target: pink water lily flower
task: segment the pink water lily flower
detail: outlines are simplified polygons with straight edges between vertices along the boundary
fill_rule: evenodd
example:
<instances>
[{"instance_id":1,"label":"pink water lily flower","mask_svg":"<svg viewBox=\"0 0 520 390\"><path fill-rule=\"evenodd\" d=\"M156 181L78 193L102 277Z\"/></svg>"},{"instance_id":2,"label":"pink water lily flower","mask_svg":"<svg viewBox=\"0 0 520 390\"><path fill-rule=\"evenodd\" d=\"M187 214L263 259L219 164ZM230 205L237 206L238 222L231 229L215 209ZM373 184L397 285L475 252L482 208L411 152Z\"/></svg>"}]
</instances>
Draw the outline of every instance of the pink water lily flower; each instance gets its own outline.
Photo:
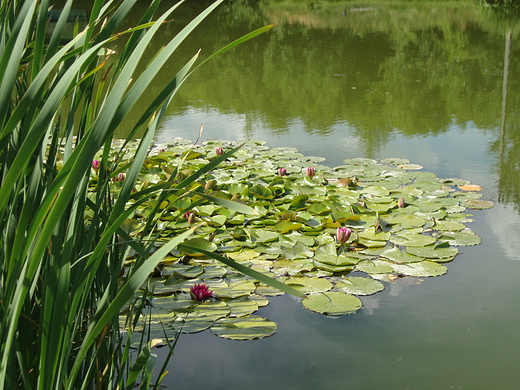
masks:
<instances>
[{"instance_id":1,"label":"pink water lily flower","mask_svg":"<svg viewBox=\"0 0 520 390\"><path fill-rule=\"evenodd\" d=\"M97 171L98 170L99 170L101 164L99 160L93 160L92 163L92 168Z\"/></svg>"},{"instance_id":2,"label":"pink water lily flower","mask_svg":"<svg viewBox=\"0 0 520 390\"><path fill-rule=\"evenodd\" d=\"M338 227L336 237L337 242L341 245L342 245L346 242L347 242L352 232L351 229L344 227Z\"/></svg>"},{"instance_id":3,"label":"pink water lily flower","mask_svg":"<svg viewBox=\"0 0 520 390\"><path fill-rule=\"evenodd\" d=\"M281 176L285 176L287 174L287 170L284 168L279 168L278 171L278 175Z\"/></svg>"},{"instance_id":4,"label":"pink water lily flower","mask_svg":"<svg viewBox=\"0 0 520 390\"><path fill-rule=\"evenodd\" d=\"M211 298L214 292L209 290L209 286L208 285L204 283L199 283L201 284L194 284L194 285L190 287L190 294L192 299L199 301L203 301L207 299Z\"/></svg>"}]
</instances>

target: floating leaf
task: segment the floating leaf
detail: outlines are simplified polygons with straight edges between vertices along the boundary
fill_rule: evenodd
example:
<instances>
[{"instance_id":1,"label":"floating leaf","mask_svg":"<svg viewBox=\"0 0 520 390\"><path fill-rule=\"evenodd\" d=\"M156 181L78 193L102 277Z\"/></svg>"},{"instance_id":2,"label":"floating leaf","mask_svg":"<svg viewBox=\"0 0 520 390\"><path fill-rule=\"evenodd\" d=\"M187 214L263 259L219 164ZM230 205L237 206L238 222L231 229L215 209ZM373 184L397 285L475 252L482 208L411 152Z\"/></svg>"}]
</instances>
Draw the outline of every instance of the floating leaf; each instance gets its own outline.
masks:
<instances>
[{"instance_id":1,"label":"floating leaf","mask_svg":"<svg viewBox=\"0 0 520 390\"><path fill-rule=\"evenodd\" d=\"M201 249L212 252L217 249L217 245L205 239L201 238L194 238L184 242L184 243L179 245L179 249L183 251L183 253L193 255L201 255L196 249L200 248ZM189 245L190 247L194 247L193 249L185 247L185 245Z\"/></svg>"},{"instance_id":2,"label":"floating leaf","mask_svg":"<svg viewBox=\"0 0 520 390\"><path fill-rule=\"evenodd\" d=\"M297 222L285 221L281 221L275 225L274 228L277 232L278 231L283 234L293 230L297 230L301 228L302 224Z\"/></svg>"},{"instance_id":3,"label":"floating leaf","mask_svg":"<svg viewBox=\"0 0 520 390\"><path fill-rule=\"evenodd\" d=\"M359 295L371 295L375 293L384 289L384 285L380 282L371 278L365 277L353 277L345 277L334 283L336 289L348 294Z\"/></svg>"},{"instance_id":4,"label":"floating leaf","mask_svg":"<svg viewBox=\"0 0 520 390\"><path fill-rule=\"evenodd\" d=\"M418 170L423 169L423 166L416 164L402 164L398 165L398 168L409 170Z\"/></svg>"},{"instance_id":5,"label":"floating leaf","mask_svg":"<svg viewBox=\"0 0 520 390\"><path fill-rule=\"evenodd\" d=\"M210 317L201 312L196 312L192 313L181 313L176 316L174 320L170 323L173 328L183 333L195 333L203 331L209 328L213 325L214 320Z\"/></svg>"},{"instance_id":6,"label":"floating leaf","mask_svg":"<svg viewBox=\"0 0 520 390\"><path fill-rule=\"evenodd\" d=\"M395 272L401 274L409 276L424 277L430 277L443 275L447 272L447 268L440 264L430 261L424 260L426 261L412 263L402 264L395 264L393 267Z\"/></svg>"},{"instance_id":7,"label":"floating leaf","mask_svg":"<svg viewBox=\"0 0 520 390\"><path fill-rule=\"evenodd\" d=\"M451 245L458 246L471 246L480 244L482 240L480 236L479 236L474 233L466 232L447 232L442 234L439 238L439 242L447 242Z\"/></svg>"},{"instance_id":8,"label":"floating leaf","mask_svg":"<svg viewBox=\"0 0 520 390\"><path fill-rule=\"evenodd\" d=\"M332 283L325 279L313 277L306 277L291 277L286 280L285 283L298 290L306 294L310 293L323 292L330 290L333 286Z\"/></svg>"},{"instance_id":9,"label":"floating leaf","mask_svg":"<svg viewBox=\"0 0 520 390\"><path fill-rule=\"evenodd\" d=\"M250 316L235 318L224 318L217 321L215 323L211 328L212 333L213 333L220 337L235 340L255 340L270 336L275 333L277 326L274 322L268 320L268 319L252 315Z\"/></svg>"},{"instance_id":10,"label":"floating leaf","mask_svg":"<svg viewBox=\"0 0 520 390\"><path fill-rule=\"evenodd\" d=\"M382 252L381 252L380 256L384 257L396 263L400 264L402 263L419 262L424 260L424 258L409 254L409 253L401 251L399 248L395 247L390 249L386 249Z\"/></svg>"},{"instance_id":11,"label":"floating leaf","mask_svg":"<svg viewBox=\"0 0 520 390\"><path fill-rule=\"evenodd\" d=\"M434 227L436 230L445 231L457 231L461 230L465 228L465 225L459 222L451 221L436 221Z\"/></svg>"},{"instance_id":12,"label":"floating leaf","mask_svg":"<svg viewBox=\"0 0 520 390\"><path fill-rule=\"evenodd\" d=\"M258 305L256 301L249 299L249 296L245 297L246 296L238 298L226 300L226 304L230 307L230 312L229 317L241 317L249 315L258 310Z\"/></svg>"},{"instance_id":13,"label":"floating leaf","mask_svg":"<svg viewBox=\"0 0 520 390\"><path fill-rule=\"evenodd\" d=\"M426 221L422 218L416 216L404 214L396 214L396 215L388 217L385 221L389 224L399 224L405 228L420 227L424 225Z\"/></svg>"},{"instance_id":14,"label":"floating leaf","mask_svg":"<svg viewBox=\"0 0 520 390\"><path fill-rule=\"evenodd\" d=\"M386 159L382 159L380 162L384 164L397 165L404 165L409 163L411 162L407 159L401 158L384 158Z\"/></svg>"},{"instance_id":15,"label":"floating leaf","mask_svg":"<svg viewBox=\"0 0 520 390\"><path fill-rule=\"evenodd\" d=\"M214 320L216 320L220 318L225 317L230 314L230 309L228 305L221 301L206 301L208 302L203 302L193 308L194 312L198 312L202 313L207 316L210 317Z\"/></svg>"},{"instance_id":16,"label":"floating leaf","mask_svg":"<svg viewBox=\"0 0 520 390\"><path fill-rule=\"evenodd\" d=\"M314 252L310 250L308 246L299 241L295 244L295 245L290 247L282 246L282 251L286 258L291 259L303 258L312 257L314 253Z\"/></svg>"},{"instance_id":17,"label":"floating leaf","mask_svg":"<svg viewBox=\"0 0 520 390\"><path fill-rule=\"evenodd\" d=\"M389 273L393 272L392 263L388 261L384 260L363 260L358 263L355 268L356 270L370 274L378 274Z\"/></svg>"},{"instance_id":18,"label":"floating leaf","mask_svg":"<svg viewBox=\"0 0 520 390\"><path fill-rule=\"evenodd\" d=\"M407 252L417 256L422 257L429 259L447 259L451 260L454 256L458 254L458 248L444 247L435 246L431 246L415 248L413 247L408 247L406 250Z\"/></svg>"},{"instance_id":19,"label":"floating leaf","mask_svg":"<svg viewBox=\"0 0 520 390\"><path fill-rule=\"evenodd\" d=\"M240 279L236 278L228 281L229 282L222 281L220 285L216 285L213 283L210 285L214 292L218 297L233 298L250 295L256 288L255 284L251 281L244 278Z\"/></svg>"},{"instance_id":20,"label":"floating leaf","mask_svg":"<svg viewBox=\"0 0 520 390\"><path fill-rule=\"evenodd\" d=\"M471 209L479 210L488 209L494 207L494 203L489 201L473 199L474 200L469 200L465 202L464 203L465 206Z\"/></svg>"},{"instance_id":21,"label":"floating leaf","mask_svg":"<svg viewBox=\"0 0 520 390\"><path fill-rule=\"evenodd\" d=\"M340 292L326 292L324 293L314 294L308 295L308 299L303 299L302 304L308 309L326 315L331 315L331 316L348 314L353 313L360 309L362 305L361 301L353 295Z\"/></svg>"},{"instance_id":22,"label":"floating leaf","mask_svg":"<svg viewBox=\"0 0 520 390\"><path fill-rule=\"evenodd\" d=\"M433 244L436 242L436 238L426 235L409 232L403 231L405 232L400 232L391 238L390 241L395 244L403 246L417 247L421 247Z\"/></svg>"}]
</instances>

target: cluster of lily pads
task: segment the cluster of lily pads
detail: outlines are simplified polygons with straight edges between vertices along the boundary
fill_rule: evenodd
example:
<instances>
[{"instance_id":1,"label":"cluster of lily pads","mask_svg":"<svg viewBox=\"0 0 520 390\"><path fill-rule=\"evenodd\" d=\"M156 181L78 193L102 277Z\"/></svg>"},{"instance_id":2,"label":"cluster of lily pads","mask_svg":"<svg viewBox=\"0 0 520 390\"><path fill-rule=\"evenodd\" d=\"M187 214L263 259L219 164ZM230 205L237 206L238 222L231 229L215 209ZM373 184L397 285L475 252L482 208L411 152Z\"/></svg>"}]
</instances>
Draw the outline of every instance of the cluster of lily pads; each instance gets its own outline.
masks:
<instances>
[{"instance_id":1,"label":"cluster of lily pads","mask_svg":"<svg viewBox=\"0 0 520 390\"><path fill-rule=\"evenodd\" d=\"M187 243L222 255L282 282L304 293L303 306L309 310L331 316L354 313L363 306L358 296L374 294L398 278L439 276L447 272L445 264L458 254L458 246L478 245L482 239L465 225L472 220L466 209L482 209L492 207L493 203L481 200L480 187L460 179L441 179L404 159L390 158L379 161L365 158L345 159L343 165L332 168L319 164L324 158L303 155L294 148L269 148L261 141L249 141L216 168L202 176L184 196L173 195L160 203L161 212L155 228L165 240L196 225L195 235ZM209 328L218 336L231 339L256 339L272 335L278 327L273 321L252 314L269 302L267 297L284 293L246 276L209 257L181 246L164 259L160 275L154 279L151 328L160 337L199 332ZM182 180L228 150L237 146L236 142L210 141L194 145L192 141L176 139L161 145L154 146L142 169L137 189L170 180L173 171ZM191 196L197 191L244 203L255 209L255 214L237 213L217 204ZM132 234L138 234L148 210L154 205L152 200L134 214Z\"/></svg>"}]
</instances>

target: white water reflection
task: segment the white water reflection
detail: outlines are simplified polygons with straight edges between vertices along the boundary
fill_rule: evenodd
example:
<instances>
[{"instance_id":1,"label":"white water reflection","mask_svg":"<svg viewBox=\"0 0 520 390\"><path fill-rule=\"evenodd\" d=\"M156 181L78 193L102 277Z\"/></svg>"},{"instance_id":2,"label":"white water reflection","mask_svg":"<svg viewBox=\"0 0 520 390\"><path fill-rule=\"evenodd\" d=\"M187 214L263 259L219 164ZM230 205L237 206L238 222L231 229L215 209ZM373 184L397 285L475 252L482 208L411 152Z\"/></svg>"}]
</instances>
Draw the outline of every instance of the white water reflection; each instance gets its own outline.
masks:
<instances>
[{"instance_id":1,"label":"white water reflection","mask_svg":"<svg viewBox=\"0 0 520 390\"><path fill-rule=\"evenodd\" d=\"M486 213L486 220L499 243L505 257L510 260L520 260L520 219L517 211L511 205L497 204L493 210L493 213Z\"/></svg>"}]
</instances>

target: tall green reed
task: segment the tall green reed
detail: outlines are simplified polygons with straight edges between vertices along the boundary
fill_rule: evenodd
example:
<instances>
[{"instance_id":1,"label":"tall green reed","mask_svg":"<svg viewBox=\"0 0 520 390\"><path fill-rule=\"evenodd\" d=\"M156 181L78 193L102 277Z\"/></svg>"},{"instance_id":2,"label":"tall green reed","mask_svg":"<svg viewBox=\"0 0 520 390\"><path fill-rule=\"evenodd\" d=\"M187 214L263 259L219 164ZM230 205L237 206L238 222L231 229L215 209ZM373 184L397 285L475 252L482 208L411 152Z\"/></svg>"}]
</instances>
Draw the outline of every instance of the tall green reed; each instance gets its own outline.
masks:
<instances>
[{"instance_id":1,"label":"tall green reed","mask_svg":"<svg viewBox=\"0 0 520 390\"><path fill-rule=\"evenodd\" d=\"M0 389L85 389L132 388L140 380L144 389L150 384L154 358L148 340L144 338L136 359L132 359L129 344L119 330L118 317L121 309L140 288L163 257L192 233L191 229L165 243L155 251L156 239L153 227L158 216L152 211L140 237L131 237L123 226L138 206L154 198L158 202L173 191L181 196L193 196L190 187L195 180L229 155L222 156L181 182L169 182L135 192L134 186L162 115L172 96L192 70L197 54L169 81L136 122L127 141L138 131L145 130L140 145L132 157L123 163L124 146L114 160L110 152L114 132L122 123L159 71L190 32L224 0L217 0L180 31L148 64L145 70L138 72L146 47L180 2L154 20L160 0L152 1L136 27L120 32L121 24L137 0L108 1L94 0L87 27L80 32L77 24L75 37L63 44L62 35L74 1L67 0L50 38L45 36L51 0L4 0L0 7ZM124 34L127 38L118 56L111 57L107 48ZM267 30L268 26L243 37L219 51L224 51ZM100 166L92 188L92 161L101 150ZM131 247L138 255L132 268L125 270L125 260ZM211 199L244 212L253 212L250 208L223 200ZM128 317L130 326L145 306L143 299L135 304L136 317ZM126 177L114 195L114 179L124 170Z\"/></svg>"}]
</instances>

